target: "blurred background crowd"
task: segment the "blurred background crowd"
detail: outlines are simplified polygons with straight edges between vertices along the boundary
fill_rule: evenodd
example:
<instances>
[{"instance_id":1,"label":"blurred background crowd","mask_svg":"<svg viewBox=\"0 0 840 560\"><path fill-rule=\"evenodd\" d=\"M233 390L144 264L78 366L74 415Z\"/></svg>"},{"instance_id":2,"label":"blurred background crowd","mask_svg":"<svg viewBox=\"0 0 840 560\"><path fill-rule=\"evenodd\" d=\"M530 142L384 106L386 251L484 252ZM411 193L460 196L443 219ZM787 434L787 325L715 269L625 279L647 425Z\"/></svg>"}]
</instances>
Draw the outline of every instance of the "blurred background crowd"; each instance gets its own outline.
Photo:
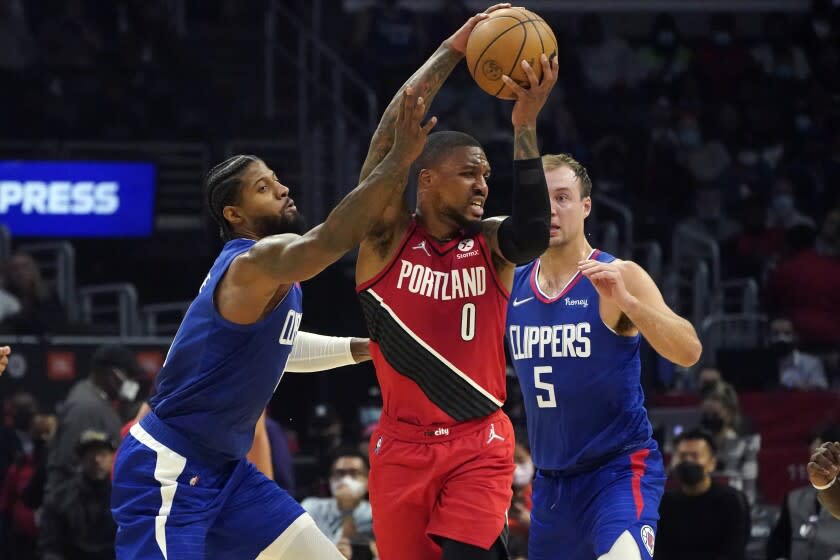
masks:
<instances>
[{"instance_id":1,"label":"blurred background crowd","mask_svg":"<svg viewBox=\"0 0 840 560\"><path fill-rule=\"evenodd\" d=\"M0 337L16 351L0 386L3 408L0 454L0 558L113 558L113 522L108 511L107 475L124 426L148 396L172 335L221 244L202 207L201 181L211 164L232 153L254 152L275 169L311 223L317 223L355 182L374 124L395 90L446 37L484 4L460 0L235 1L231 0L0 0L0 161L145 161L157 166L153 232L143 237L22 236L0 215ZM593 245L643 265L658 283L670 305L693 322L705 346L701 363L690 371L676 368L645 348L642 378L657 438L672 465L674 489L710 472L715 485L734 489L743 507L718 528L691 519L693 505L671 499L658 536L663 560L674 537L732 541L733 558L827 559L840 553L840 523L822 512L804 474L810 446L840 438L840 106L840 6L830 0L611 2L607 8L557 0L526 5L547 19L558 38L561 79L542 113L539 129L542 153L569 152L588 168L594 184L593 214L587 227ZM317 375L287 374L267 412L275 479L304 502L327 534L342 542L347 557L370 558L370 510L366 502L367 445L381 406L372 367L365 365ZM462 64L431 105L441 128L466 131L482 141L494 169L488 215L508 212L512 145L509 105L478 90ZM303 329L326 334L366 336L354 290L352 255L306 284ZM510 510L512 553L525 559L533 466L523 432L516 454L515 496ZM524 431L521 396L511 372L506 410ZM339 512L353 510L354 530L348 533ZM686 460L703 466L703 474L676 467Z\"/></svg>"}]
</instances>

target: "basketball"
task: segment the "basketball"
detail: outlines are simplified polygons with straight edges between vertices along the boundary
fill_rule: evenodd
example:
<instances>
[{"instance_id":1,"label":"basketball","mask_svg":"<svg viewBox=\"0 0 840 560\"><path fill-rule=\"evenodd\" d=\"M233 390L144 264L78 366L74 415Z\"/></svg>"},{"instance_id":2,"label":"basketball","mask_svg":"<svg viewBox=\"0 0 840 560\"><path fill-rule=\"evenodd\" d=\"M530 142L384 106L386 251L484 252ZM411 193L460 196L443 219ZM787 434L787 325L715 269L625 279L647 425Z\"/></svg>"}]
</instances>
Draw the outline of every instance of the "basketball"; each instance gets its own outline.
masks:
<instances>
[{"instance_id":1,"label":"basketball","mask_svg":"<svg viewBox=\"0 0 840 560\"><path fill-rule=\"evenodd\" d=\"M516 97L502 81L502 76L506 75L525 88L531 87L529 81L521 66L521 60L527 60L533 69L538 79L542 78L542 67L539 56L544 53L550 58L557 54L558 48L555 36L548 24L539 15L523 8L498 9L491 13L489 18L477 24L468 39L466 57L469 70L474 80L485 92L502 99L512 100Z\"/></svg>"}]
</instances>

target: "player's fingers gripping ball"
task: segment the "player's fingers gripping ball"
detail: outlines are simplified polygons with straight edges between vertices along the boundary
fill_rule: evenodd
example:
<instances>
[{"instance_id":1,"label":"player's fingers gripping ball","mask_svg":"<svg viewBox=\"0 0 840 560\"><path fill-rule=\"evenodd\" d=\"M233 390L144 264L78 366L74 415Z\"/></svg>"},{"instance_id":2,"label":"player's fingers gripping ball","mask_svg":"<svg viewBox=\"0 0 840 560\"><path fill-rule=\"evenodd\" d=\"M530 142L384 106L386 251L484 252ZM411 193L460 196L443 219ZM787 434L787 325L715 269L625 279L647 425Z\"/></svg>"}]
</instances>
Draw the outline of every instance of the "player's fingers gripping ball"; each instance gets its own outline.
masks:
<instances>
[{"instance_id":1,"label":"player's fingers gripping ball","mask_svg":"<svg viewBox=\"0 0 840 560\"><path fill-rule=\"evenodd\" d=\"M466 58L469 70L476 83L486 92L499 98L513 100L515 96L502 80L502 75L507 75L524 88L531 87L521 63L522 60L527 60L539 79L542 80L543 68L539 58L542 53L550 59L557 55L558 49L556 38L548 24L539 15L523 8L507 8L493 11L488 18L478 23L470 35L467 43Z\"/></svg>"}]
</instances>

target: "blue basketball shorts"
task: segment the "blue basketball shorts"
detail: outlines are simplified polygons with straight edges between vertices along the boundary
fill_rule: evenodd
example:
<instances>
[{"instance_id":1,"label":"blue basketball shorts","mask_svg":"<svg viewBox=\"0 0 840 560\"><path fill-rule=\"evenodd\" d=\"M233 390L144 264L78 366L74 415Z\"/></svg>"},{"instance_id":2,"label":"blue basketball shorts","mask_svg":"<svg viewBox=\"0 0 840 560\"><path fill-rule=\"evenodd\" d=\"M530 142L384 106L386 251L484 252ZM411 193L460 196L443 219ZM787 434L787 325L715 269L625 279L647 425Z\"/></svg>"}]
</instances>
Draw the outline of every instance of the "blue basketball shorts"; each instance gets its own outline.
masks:
<instances>
[{"instance_id":1,"label":"blue basketball shorts","mask_svg":"<svg viewBox=\"0 0 840 560\"><path fill-rule=\"evenodd\" d=\"M610 551L614 543L624 531L628 531L638 544L642 560L651 560L653 555L659 508L666 480L662 457L655 442L651 441L643 448L631 453L617 457L590 471L568 476L546 476L538 472L533 484L533 497L528 555L529 560L594 560Z\"/></svg>"},{"instance_id":2,"label":"blue basketball shorts","mask_svg":"<svg viewBox=\"0 0 840 560\"><path fill-rule=\"evenodd\" d=\"M314 522L291 496L244 459L213 466L186 457L163 444L139 424L135 424L119 449L115 463L112 496L112 512L118 527L116 538L116 556L118 560L200 560L281 557L284 549L299 532Z\"/></svg>"}]
</instances>

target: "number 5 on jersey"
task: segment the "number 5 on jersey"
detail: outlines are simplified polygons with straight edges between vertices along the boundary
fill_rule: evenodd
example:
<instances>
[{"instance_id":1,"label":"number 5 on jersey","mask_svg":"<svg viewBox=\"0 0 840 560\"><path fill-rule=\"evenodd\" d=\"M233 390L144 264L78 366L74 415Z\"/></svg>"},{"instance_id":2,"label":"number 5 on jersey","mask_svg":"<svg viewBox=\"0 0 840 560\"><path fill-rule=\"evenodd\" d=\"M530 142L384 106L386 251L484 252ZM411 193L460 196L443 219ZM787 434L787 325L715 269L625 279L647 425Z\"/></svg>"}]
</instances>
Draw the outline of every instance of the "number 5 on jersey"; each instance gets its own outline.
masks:
<instances>
[{"instance_id":1,"label":"number 5 on jersey","mask_svg":"<svg viewBox=\"0 0 840 560\"><path fill-rule=\"evenodd\" d=\"M552 373L552 366L536 366L534 369L534 380L535 388L547 391L547 398L540 394L536 394L537 403L539 408L554 408L557 406L555 397L554 384L541 380L540 376L543 374L548 374Z\"/></svg>"}]
</instances>

